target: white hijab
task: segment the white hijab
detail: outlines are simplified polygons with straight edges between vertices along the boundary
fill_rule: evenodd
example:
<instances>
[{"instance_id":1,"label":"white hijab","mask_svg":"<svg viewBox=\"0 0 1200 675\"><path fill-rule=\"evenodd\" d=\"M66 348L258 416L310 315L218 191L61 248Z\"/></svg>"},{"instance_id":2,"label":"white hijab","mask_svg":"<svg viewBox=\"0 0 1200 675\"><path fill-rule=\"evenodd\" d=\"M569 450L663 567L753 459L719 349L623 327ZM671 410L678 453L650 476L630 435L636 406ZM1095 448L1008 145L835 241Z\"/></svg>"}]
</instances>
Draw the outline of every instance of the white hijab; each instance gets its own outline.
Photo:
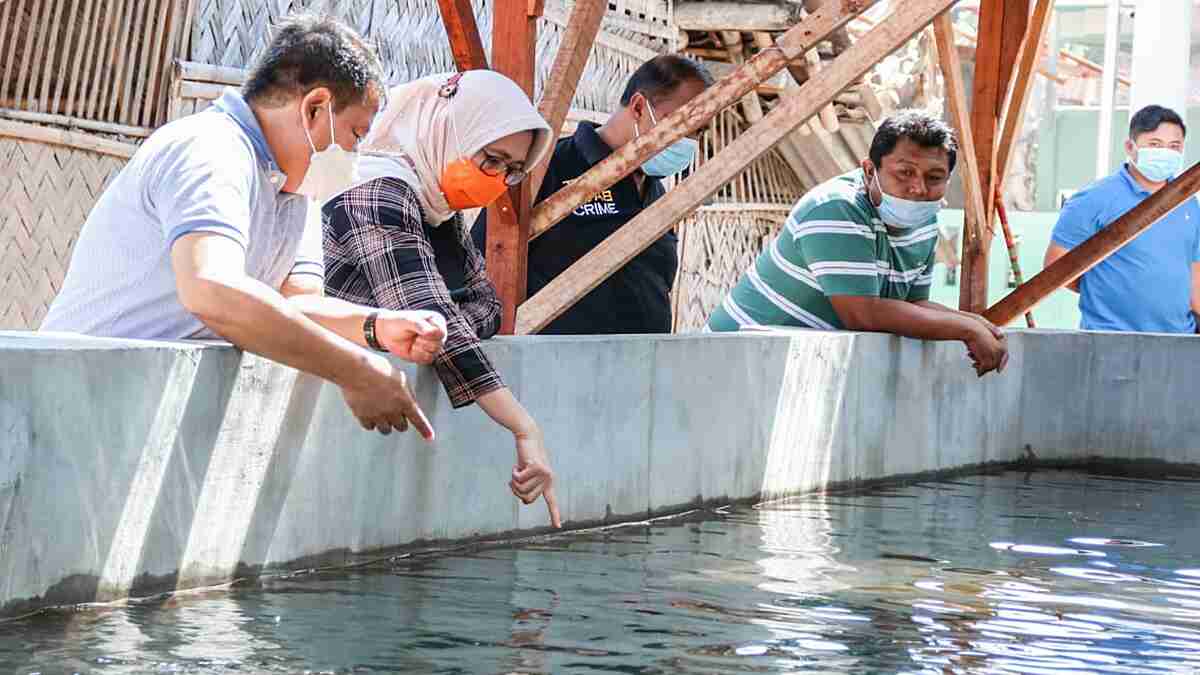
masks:
<instances>
[{"instance_id":1,"label":"white hijab","mask_svg":"<svg viewBox=\"0 0 1200 675\"><path fill-rule=\"evenodd\" d=\"M364 143L356 186L381 177L399 177L415 189L429 225L438 226L455 215L448 205L439 184L440 175L448 164L462 157L472 157L485 146L513 133L532 130L535 136L524 165L528 170L544 159L551 149L550 128L517 84L501 74L488 70L472 70L461 74L456 91L449 99L440 93L455 74L446 73L429 76L389 89L387 106L375 122Z\"/></svg>"}]
</instances>

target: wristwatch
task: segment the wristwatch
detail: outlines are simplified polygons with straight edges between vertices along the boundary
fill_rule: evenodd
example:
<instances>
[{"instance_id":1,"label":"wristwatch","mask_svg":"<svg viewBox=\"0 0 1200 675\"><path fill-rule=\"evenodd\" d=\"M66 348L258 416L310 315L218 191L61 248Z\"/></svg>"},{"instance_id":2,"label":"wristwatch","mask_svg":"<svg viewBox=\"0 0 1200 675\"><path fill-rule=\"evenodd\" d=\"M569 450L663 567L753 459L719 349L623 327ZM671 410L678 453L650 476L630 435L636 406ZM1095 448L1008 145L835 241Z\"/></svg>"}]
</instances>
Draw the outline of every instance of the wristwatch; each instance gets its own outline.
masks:
<instances>
[{"instance_id":1,"label":"wristwatch","mask_svg":"<svg viewBox=\"0 0 1200 675\"><path fill-rule=\"evenodd\" d=\"M379 342L376 333L376 322L380 312L371 312L364 321L363 330L365 340L368 346L373 349L380 352L388 352L387 348Z\"/></svg>"}]
</instances>

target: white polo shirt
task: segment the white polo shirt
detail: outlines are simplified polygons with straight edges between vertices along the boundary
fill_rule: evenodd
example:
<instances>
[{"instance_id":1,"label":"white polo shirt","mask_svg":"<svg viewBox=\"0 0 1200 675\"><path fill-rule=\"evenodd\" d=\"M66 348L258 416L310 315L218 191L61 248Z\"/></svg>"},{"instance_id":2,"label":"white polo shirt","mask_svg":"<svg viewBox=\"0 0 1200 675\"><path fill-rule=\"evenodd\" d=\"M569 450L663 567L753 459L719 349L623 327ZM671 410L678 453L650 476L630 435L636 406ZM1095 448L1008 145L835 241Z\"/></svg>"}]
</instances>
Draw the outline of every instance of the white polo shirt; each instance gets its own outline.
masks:
<instances>
[{"instance_id":1,"label":"white polo shirt","mask_svg":"<svg viewBox=\"0 0 1200 675\"><path fill-rule=\"evenodd\" d=\"M287 177L278 168L252 110L237 91L229 88L210 109L163 126L149 137L102 194L80 232L63 285L40 329L102 336L156 339L207 338L216 336L180 304L170 257L171 246L179 237L192 232L210 232L228 237L246 249L246 274L277 290L291 273L324 276L320 213L304 196L280 192Z\"/></svg>"}]
</instances>

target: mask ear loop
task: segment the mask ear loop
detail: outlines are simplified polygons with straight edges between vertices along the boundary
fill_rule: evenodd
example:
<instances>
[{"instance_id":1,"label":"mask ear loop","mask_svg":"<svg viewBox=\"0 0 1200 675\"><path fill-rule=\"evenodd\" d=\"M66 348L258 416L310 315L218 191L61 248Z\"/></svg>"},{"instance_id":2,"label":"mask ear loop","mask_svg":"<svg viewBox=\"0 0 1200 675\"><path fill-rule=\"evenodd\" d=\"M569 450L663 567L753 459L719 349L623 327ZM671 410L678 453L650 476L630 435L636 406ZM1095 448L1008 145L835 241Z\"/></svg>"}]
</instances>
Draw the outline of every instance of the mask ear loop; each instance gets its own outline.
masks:
<instances>
[{"instance_id":1,"label":"mask ear loop","mask_svg":"<svg viewBox=\"0 0 1200 675\"><path fill-rule=\"evenodd\" d=\"M328 114L329 114L330 138L330 144L327 148L327 150L335 146L336 144L336 137L334 125L334 119L333 104L332 99L328 102L329 109Z\"/></svg>"},{"instance_id":2,"label":"mask ear loop","mask_svg":"<svg viewBox=\"0 0 1200 675\"><path fill-rule=\"evenodd\" d=\"M306 116L302 108L301 113L302 126L305 132L306 138L310 146L312 154L316 154L317 151L314 144L307 126Z\"/></svg>"}]
</instances>

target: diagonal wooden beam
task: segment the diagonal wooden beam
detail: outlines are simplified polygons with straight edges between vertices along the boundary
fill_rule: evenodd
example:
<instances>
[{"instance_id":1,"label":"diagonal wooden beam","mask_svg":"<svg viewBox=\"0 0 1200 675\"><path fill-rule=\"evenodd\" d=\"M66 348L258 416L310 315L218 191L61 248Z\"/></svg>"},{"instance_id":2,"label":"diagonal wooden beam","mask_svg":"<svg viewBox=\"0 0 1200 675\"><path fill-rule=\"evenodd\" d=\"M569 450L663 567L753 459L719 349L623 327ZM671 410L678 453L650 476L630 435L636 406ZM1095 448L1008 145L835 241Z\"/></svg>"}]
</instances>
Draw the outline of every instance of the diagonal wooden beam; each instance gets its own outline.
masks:
<instances>
[{"instance_id":1,"label":"diagonal wooden beam","mask_svg":"<svg viewBox=\"0 0 1200 675\"><path fill-rule=\"evenodd\" d=\"M950 120L957 133L959 146L958 163L964 191L966 215L963 238L968 244L983 236L980 226L986 219L983 191L967 99L961 61L955 44L953 23L948 12L940 15L934 20L935 37L941 70L943 75L945 94Z\"/></svg>"},{"instance_id":2,"label":"diagonal wooden beam","mask_svg":"<svg viewBox=\"0 0 1200 675\"><path fill-rule=\"evenodd\" d=\"M521 307L518 313L517 332L523 334L539 330L645 249L768 150L811 117L882 58L902 45L957 0L905 0L903 11L895 13L836 58L831 65L790 94L782 98L773 110L685 180L579 260ZM848 2L833 3L845 7ZM676 123L687 124L682 118Z\"/></svg>"},{"instance_id":3,"label":"diagonal wooden beam","mask_svg":"<svg viewBox=\"0 0 1200 675\"><path fill-rule=\"evenodd\" d=\"M618 149L609 157L592 168L569 186L549 197L534 209L531 227L532 235L536 237L570 214L574 209L615 184L663 149L705 125L725 108L737 102L759 85L819 43L858 14L875 4L878 0L844 0L819 8L779 37L772 48L763 50L694 99L665 118L648 132Z\"/></svg>"},{"instance_id":4,"label":"diagonal wooden beam","mask_svg":"<svg viewBox=\"0 0 1200 675\"><path fill-rule=\"evenodd\" d=\"M1032 308L1058 289L1073 281L1104 260L1184 202L1200 191L1200 164L1196 164L1183 174L1160 189L1121 217L1067 253L985 312L984 316L998 325L1005 325Z\"/></svg>"},{"instance_id":5,"label":"diagonal wooden beam","mask_svg":"<svg viewBox=\"0 0 1200 675\"><path fill-rule=\"evenodd\" d=\"M1002 195L1003 188L1013 156L1012 149L1023 126L1029 95L1032 89L1033 77L1042 53L1042 47L1052 14L1053 0L1035 0L1035 6L1020 48L1017 66L1007 94L1003 112L1003 120L997 152L996 172L992 179L993 193L998 197Z\"/></svg>"},{"instance_id":6,"label":"diagonal wooden beam","mask_svg":"<svg viewBox=\"0 0 1200 675\"><path fill-rule=\"evenodd\" d=\"M460 72L469 70L488 69L488 62L470 0L438 0L439 8L457 68Z\"/></svg>"},{"instance_id":7,"label":"diagonal wooden beam","mask_svg":"<svg viewBox=\"0 0 1200 675\"><path fill-rule=\"evenodd\" d=\"M1003 114L1007 84L1013 80L1019 55L1029 24L1031 0L1003 0L1004 10L1000 48L999 81L1002 85L999 98L996 103L995 112L998 118Z\"/></svg>"},{"instance_id":8,"label":"diagonal wooden beam","mask_svg":"<svg viewBox=\"0 0 1200 675\"><path fill-rule=\"evenodd\" d=\"M578 85L608 6L608 0L576 0L561 39L539 106L539 112L550 125L552 142L557 139L563 127ZM530 193L536 198L547 172L549 161L534 168L530 181Z\"/></svg>"}]
</instances>

